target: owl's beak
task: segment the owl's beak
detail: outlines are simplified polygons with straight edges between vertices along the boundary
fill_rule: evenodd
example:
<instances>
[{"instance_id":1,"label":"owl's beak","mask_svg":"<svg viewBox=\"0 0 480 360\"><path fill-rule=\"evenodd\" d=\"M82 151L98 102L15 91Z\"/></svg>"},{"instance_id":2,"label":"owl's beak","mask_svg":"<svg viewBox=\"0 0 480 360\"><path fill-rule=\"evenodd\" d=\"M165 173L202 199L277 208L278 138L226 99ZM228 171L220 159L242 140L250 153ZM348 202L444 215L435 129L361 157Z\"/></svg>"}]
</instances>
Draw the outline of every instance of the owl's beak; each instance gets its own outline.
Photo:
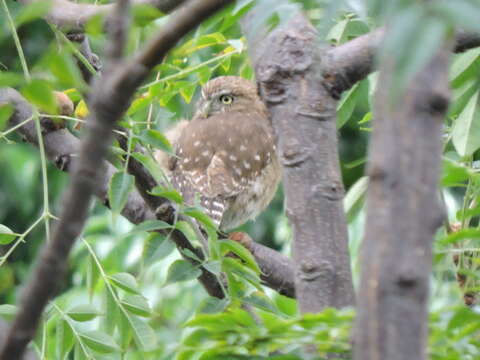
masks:
<instances>
[{"instance_id":1,"label":"owl's beak","mask_svg":"<svg viewBox=\"0 0 480 360\"><path fill-rule=\"evenodd\" d=\"M211 101L206 101L203 105L202 104L201 113L204 118L207 118L209 116L211 108Z\"/></svg>"}]
</instances>

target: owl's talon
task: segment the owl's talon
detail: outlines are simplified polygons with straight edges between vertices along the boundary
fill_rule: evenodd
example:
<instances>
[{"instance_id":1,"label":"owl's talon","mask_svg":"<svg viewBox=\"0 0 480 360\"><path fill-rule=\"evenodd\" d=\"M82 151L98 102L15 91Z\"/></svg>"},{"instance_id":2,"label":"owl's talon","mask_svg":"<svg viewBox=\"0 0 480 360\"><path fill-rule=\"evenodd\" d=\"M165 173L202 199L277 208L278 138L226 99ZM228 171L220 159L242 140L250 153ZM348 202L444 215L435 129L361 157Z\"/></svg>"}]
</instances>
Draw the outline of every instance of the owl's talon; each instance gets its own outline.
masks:
<instances>
[{"instance_id":1,"label":"owl's talon","mask_svg":"<svg viewBox=\"0 0 480 360\"><path fill-rule=\"evenodd\" d=\"M252 250L252 247L253 241L249 235L247 233L243 232L234 232L230 234L229 233L228 239L239 243L242 245L250 251Z\"/></svg>"}]
</instances>

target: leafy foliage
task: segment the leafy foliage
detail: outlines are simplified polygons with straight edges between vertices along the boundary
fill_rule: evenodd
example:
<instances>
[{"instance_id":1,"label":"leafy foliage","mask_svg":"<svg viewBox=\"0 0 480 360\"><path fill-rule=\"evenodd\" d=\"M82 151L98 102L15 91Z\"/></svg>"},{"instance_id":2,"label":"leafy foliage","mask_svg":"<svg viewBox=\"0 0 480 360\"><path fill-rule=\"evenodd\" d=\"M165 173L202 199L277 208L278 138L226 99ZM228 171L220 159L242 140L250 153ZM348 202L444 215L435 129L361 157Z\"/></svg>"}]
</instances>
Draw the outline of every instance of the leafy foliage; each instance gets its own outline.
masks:
<instances>
[{"instance_id":1,"label":"leafy foliage","mask_svg":"<svg viewBox=\"0 0 480 360\"><path fill-rule=\"evenodd\" d=\"M49 305L33 347L45 359L301 359L302 345L315 343L321 356L332 352L349 356L349 338L354 314L352 310L325 309L321 314L298 316L296 302L264 288L260 281L260 270L251 254L237 242L218 240L212 221L198 208L186 207L180 194L168 186L154 188L151 194L168 198L176 203L183 214L195 219L207 229L210 245L206 259L202 261L191 251L178 252L168 235L175 229L183 232L193 243L199 244L196 233L189 222L179 221L174 227L161 221L148 221L134 227L119 215L134 184L133 178L127 174L125 161L132 157L144 164L157 180L164 180L166 175L150 155L131 152L138 142L151 152L157 149L170 153L172 146L162 132L175 121L192 116L199 87L215 76L233 74L253 79L253 71L247 57L245 40L237 23L249 9L258 5L262 11L253 21L248 37L266 24L271 27L287 22L298 7L303 6L325 40L337 46L365 33L387 20L394 33L379 56L395 56L399 61L395 71L399 88L425 64L456 26L478 31L480 10L476 0L422 2L405 0L387 1L242 1L234 4L204 23L172 52L138 91L121 123L130 144L127 152L114 145L111 161L119 167L109 187L110 212L97 203L71 258L69 276L60 296ZM479 301L479 202L478 151L480 147L479 82L480 51L476 49L454 57L450 74L453 99L445 126L441 196L448 213L448 224L438 231L434 245L435 255L430 312L429 354L432 359L475 359L480 357L478 306L465 307L464 303ZM66 177L52 167L41 162L37 152L22 142L7 122L13 108L0 105L0 244L0 317L10 320L16 310L18 288L27 278L28 271L39 246L48 237L42 226L57 213L59 196ZM75 104L74 116L61 118L75 135L88 114L87 85L83 80L74 60L80 51L60 31L39 19L48 9L48 2L35 2L27 6L8 1L13 24L12 30L5 10L0 11L0 86L18 87L39 113L58 113L52 90L65 92ZM338 123L342 169L348 191L345 201L354 276L358 278L358 252L365 216L364 197L368 181L363 172L376 80L373 74L344 93L338 104ZM282 210L282 195L280 191L271 207L258 221L243 227L254 238L285 253L289 251L290 230ZM164 22L166 15L145 6L135 6L128 47L130 56L144 44ZM200 273L200 266L221 279L227 291L225 300L208 297L195 279ZM107 39L103 33L103 17L95 17L87 26L93 49L102 58ZM18 54L14 38L18 34L25 58ZM42 181L42 170L47 176L48 182Z\"/></svg>"}]
</instances>

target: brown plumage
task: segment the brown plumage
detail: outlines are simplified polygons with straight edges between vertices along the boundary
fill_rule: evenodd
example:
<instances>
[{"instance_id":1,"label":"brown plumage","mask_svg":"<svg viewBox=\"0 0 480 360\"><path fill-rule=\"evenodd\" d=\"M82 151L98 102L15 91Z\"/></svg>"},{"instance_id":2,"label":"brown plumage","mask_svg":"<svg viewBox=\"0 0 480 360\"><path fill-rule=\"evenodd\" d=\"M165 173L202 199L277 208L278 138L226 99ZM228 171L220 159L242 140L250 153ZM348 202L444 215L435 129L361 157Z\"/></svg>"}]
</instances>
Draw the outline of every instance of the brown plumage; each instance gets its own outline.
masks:
<instances>
[{"instance_id":1,"label":"brown plumage","mask_svg":"<svg viewBox=\"0 0 480 360\"><path fill-rule=\"evenodd\" d=\"M202 97L197 106L197 111L194 117L183 130L175 146L177 157L172 157L170 164L172 183L182 194L187 204L193 204L197 192L199 195L200 203L221 229L226 230L236 227L259 214L270 202L276 190L280 177L280 167L276 151L274 135L265 106L257 95L256 86L251 82L240 77L224 76L209 81L202 89Z\"/></svg>"}]
</instances>

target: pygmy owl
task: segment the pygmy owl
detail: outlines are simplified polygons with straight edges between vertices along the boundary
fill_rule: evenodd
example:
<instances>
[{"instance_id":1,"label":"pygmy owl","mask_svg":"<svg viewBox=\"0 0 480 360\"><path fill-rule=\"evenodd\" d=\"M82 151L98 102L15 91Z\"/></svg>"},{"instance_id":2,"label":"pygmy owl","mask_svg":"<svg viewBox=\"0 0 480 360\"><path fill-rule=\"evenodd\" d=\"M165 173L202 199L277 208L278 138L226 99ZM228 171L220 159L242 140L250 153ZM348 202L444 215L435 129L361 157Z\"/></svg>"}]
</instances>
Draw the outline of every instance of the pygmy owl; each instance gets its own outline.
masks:
<instances>
[{"instance_id":1,"label":"pygmy owl","mask_svg":"<svg viewBox=\"0 0 480 360\"><path fill-rule=\"evenodd\" d=\"M228 230L236 227L257 216L272 200L281 176L280 164L276 151L274 132L265 106L258 95L255 84L243 78L232 76L223 76L212 79L204 85L194 118L184 126L175 144L176 157L172 157L169 164L172 184L183 196L186 203L192 205L198 192L200 204L221 230Z\"/></svg>"}]
</instances>

